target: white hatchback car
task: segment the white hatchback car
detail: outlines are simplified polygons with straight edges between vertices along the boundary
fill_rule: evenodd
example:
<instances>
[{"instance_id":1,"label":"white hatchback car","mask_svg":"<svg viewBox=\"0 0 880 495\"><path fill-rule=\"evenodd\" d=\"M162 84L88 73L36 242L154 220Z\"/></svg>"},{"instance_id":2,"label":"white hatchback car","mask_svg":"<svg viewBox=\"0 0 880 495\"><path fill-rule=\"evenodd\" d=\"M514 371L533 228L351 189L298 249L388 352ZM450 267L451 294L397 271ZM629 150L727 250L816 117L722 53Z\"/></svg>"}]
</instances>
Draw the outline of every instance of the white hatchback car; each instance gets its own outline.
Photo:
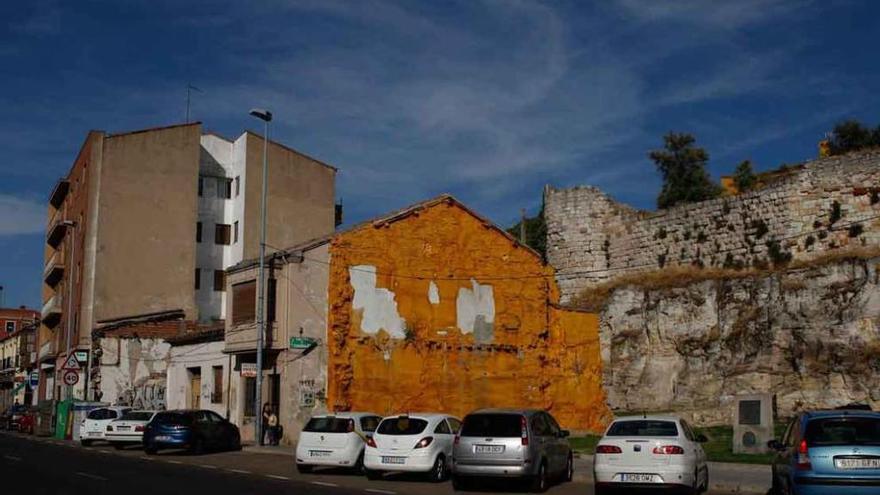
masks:
<instances>
[{"instance_id":1,"label":"white hatchback car","mask_svg":"<svg viewBox=\"0 0 880 495\"><path fill-rule=\"evenodd\" d=\"M368 479L379 479L383 472L419 472L428 474L430 480L437 482L445 480L451 467L455 436L461 425L461 420L450 415L433 413L411 413L387 417L382 420L372 437L367 440L364 462Z\"/></svg>"},{"instance_id":2,"label":"white hatchback car","mask_svg":"<svg viewBox=\"0 0 880 495\"><path fill-rule=\"evenodd\" d=\"M122 449L127 445L142 443L144 431L147 425L155 416L158 412L154 411L132 410L124 413L119 419L113 420L107 425L105 433L105 439L118 449Z\"/></svg>"},{"instance_id":3,"label":"white hatchback car","mask_svg":"<svg viewBox=\"0 0 880 495\"><path fill-rule=\"evenodd\" d=\"M88 412L86 416L82 421L80 427L80 441L83 446L89 446L93 442L97 440L105 440L107 426L114 420L121 418L124 413L132 410L132 407L116 406L100 407Z\"/></svg>"},{"instance_id":4,"label":"white hatchback car","mask_svg":"<svg viewBox=\"0 0 880 495\"><path fill-rule=\"evenodd\" d=\"M621 417L613 421L597 445L594 458L595 494L600 495L613 488L684 488L690 493L696 494L708 490L709 476L705 453L701 445L707 439L702 435L696 435L686 421L672 416L648 416Z\"/></svg>"},{"instance_id":5,"label":"white hatchback car","mask_svg":"<svg viewBox=\"0 0 880 495\"><path fill-rule=\"evenodd\" d=\"M335 414L313 416L304 427L299 437L296 450L296 467L299 472L310 472L314 466L346 467L359 471L363 471L364 447L368 436L372 434L382 419L379 415L367 412L347 412Z\"/></svg>"}]
</instances>

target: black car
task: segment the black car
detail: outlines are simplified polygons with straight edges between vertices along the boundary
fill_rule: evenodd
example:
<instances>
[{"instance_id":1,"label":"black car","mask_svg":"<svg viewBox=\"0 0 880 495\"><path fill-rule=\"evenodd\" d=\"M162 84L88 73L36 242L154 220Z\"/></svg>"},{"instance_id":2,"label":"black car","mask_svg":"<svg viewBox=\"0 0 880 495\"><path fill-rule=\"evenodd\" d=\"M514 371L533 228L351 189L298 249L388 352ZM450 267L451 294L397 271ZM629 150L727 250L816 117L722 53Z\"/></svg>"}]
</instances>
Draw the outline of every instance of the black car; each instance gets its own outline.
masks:
<instances>
[{"instance_id":1,"label":"black car","mask_svg":"<svg viewBox=\"0 0 880 495\"><path fill-rule=\"evenodd\" d=\"M143 437L143 446L147 454L155 454L162 448L187 449L193 453L199 454L209 450L239 450L241 446L240 433L238 427L214 412L207 410L172 410L158 413L146 426Z\"/></svg>"}]
</instances>

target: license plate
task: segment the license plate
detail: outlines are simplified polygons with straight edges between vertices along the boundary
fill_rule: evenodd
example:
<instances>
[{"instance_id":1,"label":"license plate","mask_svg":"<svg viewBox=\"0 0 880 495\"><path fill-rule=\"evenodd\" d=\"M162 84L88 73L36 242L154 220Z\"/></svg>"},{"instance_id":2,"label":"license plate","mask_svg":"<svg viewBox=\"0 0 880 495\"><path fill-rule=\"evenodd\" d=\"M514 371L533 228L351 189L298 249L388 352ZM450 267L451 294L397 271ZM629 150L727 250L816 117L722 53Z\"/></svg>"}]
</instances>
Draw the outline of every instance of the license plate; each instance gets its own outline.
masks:
<instances>
[{"instance_id":1,"label":"license plate","mask_svg":"<svg viewBox=\"0 0 880 495\"><path fill-rule=\"evenodd\" d=\"M117 431L128 431L132 428L129 426L119 426L115 429L117 429Z\"/></svg>"},{"instance_id":2,"label":"license plate","mask_svg":"<svg viewBox=\"0 0 880 495\"><path fill-rule=\"evenodd\" d=\"M164 436L160 435L153 438L155 439L153 440L161 442L164 441L171 441L171 437L169 436Z\"/></svg>"},{"instance_id":3,"label":"license plate","mask_svg":"<svg viewBox=\"0 0 880 495\"><path fill-rule=\"evenodd\" d=\"M309 452L311 457L329 457L331 453L330 451L317 451L313 450Z\"/></svg>"},{"instance_id":4,"label":"license plate","mask_svg":"<svg viewBox=\"0 0 880 495\"><path fill-rule=\"evenodd\" d=\"M396 464L401 465L405 463L405 457L393 457L383 456L382 459L382 463L385 464Z\"/></svg>"},{"instance_id":5,"label":"license plate","mask_svg":"<svg viewBox=\"0 0 880 495\"><path fill-rule=\"evenodd\" d=\"M499 454L504 452L504 445L476 445L474 452L480 454L480 453L491 454Z\"/></svg>"},{"instance_id":6,"label":"license plate","mask_svg":"<svg viewBox=\"0 0 880 495\"><path fill-rule=\"evenodd\" d=\"M621 479L623 482L640 483L648 483L653 482L654 475L650 474L642 474L621 474Z\"/></svg>"},{"instance_id":7,"label":"license plate","mask_svg":"<svg viewBox=\"0 0 880 495\"><path fill-rule=\"evenodd\" d=\"M87 436L92 437L99 437L101 436L101 432L96 432L92 431L94 432L87 432Z\"/></svg>"},{"instance_id":8,"label":"license plate","mask_svg":"<svg viewBox=\"0 0 880 495\"><path fill-rule=\"evenodd\" d=\"M836 469L880 469L880 458L838 458L834 460Z\"/></svg>"}]
</instances>

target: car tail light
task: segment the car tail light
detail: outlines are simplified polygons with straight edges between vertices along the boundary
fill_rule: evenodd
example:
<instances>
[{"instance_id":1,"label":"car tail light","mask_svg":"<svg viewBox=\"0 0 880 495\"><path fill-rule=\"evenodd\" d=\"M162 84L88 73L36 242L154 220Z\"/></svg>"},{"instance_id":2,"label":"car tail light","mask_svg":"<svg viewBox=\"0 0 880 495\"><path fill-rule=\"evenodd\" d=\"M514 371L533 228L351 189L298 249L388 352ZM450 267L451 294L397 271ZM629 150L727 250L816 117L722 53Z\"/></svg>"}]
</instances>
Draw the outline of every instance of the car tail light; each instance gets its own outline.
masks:
<instances>
[{"instance_id":1,"label":"car tail light","mask_svg":"<svg viewBox=\"0 0 880 495\"><path fill-rule=\"evenodd\" d=\"M796 466L798 470L802 470L807 471L812 469L811 462L808 451L808 445L806 439L801 441L798 449L797 462Z\"/></svg>"},{"instance_id":2,"label":"car tail light","mask_svg":"<svg viewBox=\"0 0 880 495\"><path fill-rule=\"evenodd\" d=\"M525 416L521 416L521 443L525 446L529 445L529 438L528 434L527 421Z\"/></svg>"},{"instance_id":3,"label":"car tail light","mask_svg":"<svg viewBox=\"0 0 880 495\"><path fill-rule=\"evenodd\" d=\"M347 432L353 432L355 428L355 424L353 419L349 419L347 425Z\"/></svg>"},{"instance_id":4,"label":"car tail light","mask_svg":"<svg viewBox=\"0 0 880 495\"><path fill-rule=\"evenodd\" d=\"M420 448L424 448L428 446L432 443L433 439L433 437L426 437L424 438L423 438L416 444L414 448L416 449Z\"/></svg>"},{"instance_id":5,"label":"car tail light","mask_svg":"<svg viewBox=\"0 0 880 495\"><path fill-rule=\"evenodd\" d=\"M377 446L373 437L368 437L366 440L366 445L369 447L373 448L377 448Z\"/></svg>"},{"instance_id":6,"label":"car tail light","mask_svg":"<svg viewBox=\"0 0 880 495\"><path fill-rule=\"evenodd\" d=\"M667 445L665 446L659 446L654 448L653 451L654 454L669 455L683 455L685 450L681 447L676 445Z\"/></svg>"},{"instance_id":7,"label":"car tail light","mask_svg":"<svg viewBox=\"0 0 880 495\"><path fill-rule=\"evenodd\" d=\"M612 445L597 445L595 453L598 454L621 454L622 450L620 447Z\"/></svg>"},{"instance_id":8,"label":"car tail light","mask_svg":"<svg viewBox=\"0 0 880 495\"><path fill-rule=\"evenodd\" d=\"M142 425L136 425L134 431L137 432L143 432L144 430L144 426Z\"/></svg>"}]
</instances>

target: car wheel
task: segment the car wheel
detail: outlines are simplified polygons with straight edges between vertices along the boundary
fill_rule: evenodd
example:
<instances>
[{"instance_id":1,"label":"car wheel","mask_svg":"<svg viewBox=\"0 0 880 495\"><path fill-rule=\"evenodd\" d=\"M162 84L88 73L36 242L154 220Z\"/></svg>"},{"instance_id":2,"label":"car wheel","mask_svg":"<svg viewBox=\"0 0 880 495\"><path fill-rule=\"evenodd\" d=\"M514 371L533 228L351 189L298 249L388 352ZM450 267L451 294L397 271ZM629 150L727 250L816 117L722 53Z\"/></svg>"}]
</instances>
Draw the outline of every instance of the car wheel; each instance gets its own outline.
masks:
<instances>
[{"instance_id":1,"label":"car wheel","mask_svg":"<svg viewBox=\"0 0 880 495\"><path fill-rule=\"evenodd\" d=\"M90 440L81 440L81 442L80 442L83 447L88 447L92 445L92 441Z\"/></svg>"},{"instance_id":2,"label":"car wheel","mask_svg":"<svg viewBox=\"0 0 880 495\"><path fill-rule=\"evenodd\" d=\"M374 470L365 468L365 474L368 480L380 480L383 478L382 473L381 471Z\"/></svg>"},{"instance_id":3,"label":"car wheel","mask_svg":"<svg viewBox=\"0 0 880 495\"><path fill-rule=\"evenodd\" d=\"M312 472L314 467L310 465L306 465L297 463L296 466L297 471L302 474L307 474Z\"/></svg>"},{"instance_id":4,"label":"car wheel","mask_svg":"<svg viewBox=\"0 0 880 495\"><path fill-rule=\"evenodd\" d=\"M573 457L570 453L568 457L566 469L563 475L563 482L572 482L574 473L573 461Z\"/></svg>"},{"instance_id":5,"label":"car wheel","mask_svg":"<svg viewBox=\"0 0 880 495\"><path fill-rule=\"evenodd\" d=\"M704 467L704 478L701 493L705 493L709 491L709 473L708 466Z\"/></svg>"},{"instance_id":6,"label":"car wheel","mask_svg":"<svg viewBox=\"0 0 880 495\"><path fill-rule=\"evenodd\" d=\"M453 475L452 480L453 489L456 491L465 491L469 489L470 483L468 478Z\"/></svg>"},{"instance_id":7,"label":"car wheel","mask_svg":"<svg viewBox=\"0 0 880 495\"><path fill-rule=\"evenodd\" d=\"M431 481L437 483L444 481L446 478L446 470L445 457L441 454L437 456L437 457L429 475Z\"/></svg>"},{"instance_id":8,"label":"car wheel","mask_svg":"<svg viewBox=\"0 0 880 495\"><path fill-rule=\"evenodd\" d=\"M146 445L144 449L145 453L149 455L156 455L158 452L158 448L154 445Z\"/></svg>"},{"instance_id":9,"label":"car wheel","mask_svg":"<svg viewBox=\"0 0 880 495\"><path fill-rule=\"evenodd\" d=\"M229 449L233 451L238 451L242 450L240 435L236 434L232 439L229 446Z\"/></svg>"},{"instance_id":10,"label":"car wheel","mask_svg":"<svg viewBox=\"0 0 880 495\"><path fill-rule=\"evenodd\" d=\"M547 473L546 462L542 461L539 467L537 475L533 478L532 483L532 492L537 493L544 493L547 489L548 482L547 479Z\"/></svg>"}]
</instances>

